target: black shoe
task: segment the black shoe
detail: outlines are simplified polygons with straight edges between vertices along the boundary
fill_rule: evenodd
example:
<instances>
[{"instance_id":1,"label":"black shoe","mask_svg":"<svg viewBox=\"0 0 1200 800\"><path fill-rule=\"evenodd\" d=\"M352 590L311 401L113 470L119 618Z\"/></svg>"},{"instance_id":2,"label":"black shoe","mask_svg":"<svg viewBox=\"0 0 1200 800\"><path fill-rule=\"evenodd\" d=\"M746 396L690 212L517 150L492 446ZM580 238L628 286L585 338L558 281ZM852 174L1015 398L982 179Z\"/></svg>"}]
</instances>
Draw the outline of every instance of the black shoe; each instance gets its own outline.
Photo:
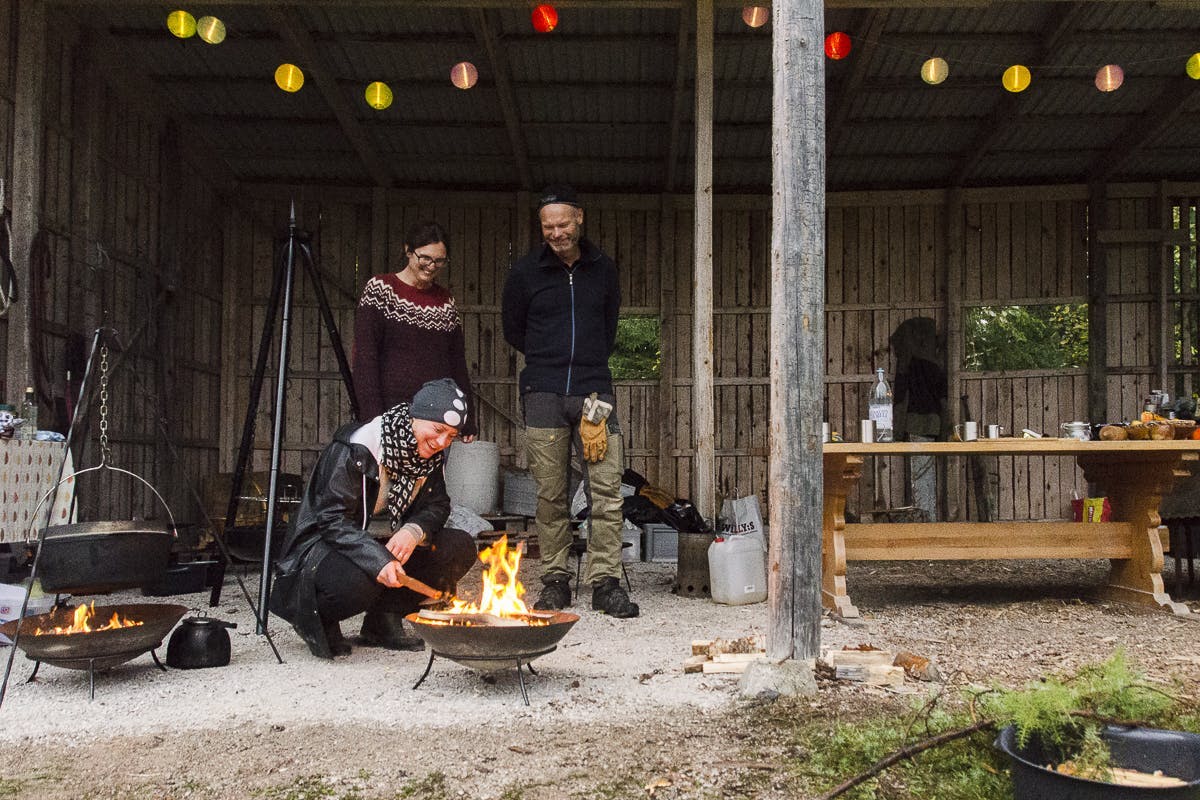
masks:
<instances>
[{"instance_id":1,"label":"black shoe","mask_svg":"<svg viewBox=\"0 0 1200 800\"><path fill-rule=\"evenodd\" d=\"M592 599L592 608L616 618L630 618L639 616L640 611L639 606L631 601L617 578L609 577L594 585Z\"/></svg>"},{"instance_id":2,"label":"black shoe","mask_svg":"<svg viewBox=\"0 0 1200 800\"><path fill-rule=\"evenodd\" d=\"M568 579L554 579L545 581L544 585L534 606L534 610L547 611L557 611L571 605L572 598Z\"/></svg>"},{"instance_id":3,"label":"black shoe","mask_svg":"<svg viewBox=\"0 0 1200 800\"><path fill-rule=\"evenodd\" d=\"M365 614L358 642L363 646L383 648L402 651L419 651L424 649L425 643L420 637L406 635L403 625L403 617L399 612L369 611Z\"/></svg>"},{"instance_id":4,"label":"black shoe","mask_svg":"<svg viewBox=\"0 0 1200 800\"><path fill-rule=\"evenodd\" d=\"M339 622L335 620L333 621L323 621L322 625L329 651L329 655L324 657L332 658L351 654L352 649L350 645L343 636L341 631Z\"/></svg>"}]
</instances>

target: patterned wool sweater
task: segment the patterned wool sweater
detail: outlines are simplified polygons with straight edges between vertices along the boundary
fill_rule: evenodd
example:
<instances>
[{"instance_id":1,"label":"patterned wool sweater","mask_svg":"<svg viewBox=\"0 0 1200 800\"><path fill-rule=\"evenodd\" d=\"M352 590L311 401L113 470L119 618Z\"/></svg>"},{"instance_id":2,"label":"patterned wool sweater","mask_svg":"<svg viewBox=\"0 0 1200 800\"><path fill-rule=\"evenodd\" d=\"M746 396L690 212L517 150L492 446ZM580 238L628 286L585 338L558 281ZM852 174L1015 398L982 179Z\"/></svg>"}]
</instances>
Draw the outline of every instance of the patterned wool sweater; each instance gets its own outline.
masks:
<instances>
[{"instance_id":1,"label":"patterned wool sweater","mask_svg":"<svg viewBox=\"0 0 1200 800\"><path fill-rule=\"evenodd\" d=\"M365 286L356 311L352 366L353 378L362 421L370 420L397 403L410 401L417 390L428 381L445 377L454 379L467 396L468 419L459 435L477 435L476 410L466 365L463 330L454 299L447 289L437 284L423 290L405 284L394 272L373 276Z\"/></svg>"}]
</instances>

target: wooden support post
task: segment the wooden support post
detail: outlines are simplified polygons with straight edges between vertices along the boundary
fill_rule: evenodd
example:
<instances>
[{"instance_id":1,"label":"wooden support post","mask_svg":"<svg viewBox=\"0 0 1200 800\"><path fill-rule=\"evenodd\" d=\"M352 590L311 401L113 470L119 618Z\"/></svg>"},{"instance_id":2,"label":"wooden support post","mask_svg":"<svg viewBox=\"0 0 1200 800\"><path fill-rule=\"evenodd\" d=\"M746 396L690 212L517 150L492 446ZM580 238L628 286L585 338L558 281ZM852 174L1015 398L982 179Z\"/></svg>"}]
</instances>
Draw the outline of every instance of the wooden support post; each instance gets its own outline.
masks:
<instances>
[{"instance_id":1,"label":"wooden support post","mask_svg":"<svg viewBox=\"0 0 1200 800\"><path fill-rule=\"evenodd\" d=\"M712 237L713 205L712 187L713 113L713 0L697 0L696 8L695 151L695 187L693 301L693 436L694 445L693 501L702 516L710 521L715 519L715 416L713 348L713 260Z\"/></svg>"},{"instance_id":2,"label":"wooden support post","mask_svg":"<svg viewBox=\"0 0 1200 800\"><path fill-rule=\"evenodd\" d=\"M677 321L675 293L675 260L665 255L676 251L674 232L675 209L669 194L663 194L660 200L659 243L659 304L661 357L658 393L659 425L657 468L654 478L654 483L670 492L676 492L677 481L674 457L676 426L674 421L676 417L674 390L679 354L673 346Z\"/></svg>"},{"instance_id":3,"label":"wooden support post","mask_svg":"<svg viewBox=\"0 0 1200 800\"><path fill-rule=\"evenodd\" d=\"M1151 225L1155 225L1163 235L1152 256L1152 268L1151 285L1156 297L1152 317L1155 333L1152 357L1152 362L1155 366L1157 380L1155 386L1169 391L1173 400L1178 393L1178 388L1169 384L1169 368L1173 353L1173 329L1169 295L1173 282L1173 261L1170 256L1174 244L1167 238L1171 228L1171 207L1165 182L1160 181L1151 204Z\"/></svg>"},{"instance_id":4,"label":"wooden support post","mask_svg":"<svg viewBox=\"0 0 1200 800\"><path fill-rule=\"evenodd\" d=\"M767 653L770 659L805 659L817 656L820 640L822 565L822 516L811 512L824 506L822 424L825 339L824 308L825 258L825 82L823 56L823 4L818 0L778 0L772 5L774 20L772 55L774 77L772 139L773 196L770 265L771 280L770 497L769 611Z\"/></svg>"},{"instance_id":5,"label":"wooden support post","mask_svg":"<svg viewBox=\"0 0 1200 800\"><path fill-rule=\"evenodd\" d=\"M945 237L942 243L945 275L945 296L947 383L948 390L947 421L952 424L959 418L959 398L962 393L961 377L964 347L963 337L964 333L961 300L964 288L965 264L963 254L964 221L963 190L956 187L948 190L943 210ZM961 468L945 468L945 507L942 511L944 520L966 520L967 513L965 505Z\"/></svg>"},{"instance_id":6,"label":"wooden support post","mask_svg":"<svg viewBox=\"0 0 1200 800\"><path fill-rule=\"evenodd\" d=\"M1089 183L1088 242L1088 361L1087 374L1088 420L1107 420L1107 294L1107 269L1106 246L1098 241L1098 232L1108 228L1108 209L1107 186L1101 182Z\"/></svg>"},{"instance_id":7,"label":"wooden support post","mask_svg":"<svg viewBox=\"0 0 1200 800\"><path fill-rule=\"evenodd\" d=\"M19 301L8 308L7 316L6 395L18 399L33 379L33 366L30 361L31 345L29 335L30 247L41 223L42 187L44 64L46 46L46 14L43 0L22 0L17 7L17 45L11 194L7 200L11 207L12 253L19 289Z\"/></svg>"}]
</instances>

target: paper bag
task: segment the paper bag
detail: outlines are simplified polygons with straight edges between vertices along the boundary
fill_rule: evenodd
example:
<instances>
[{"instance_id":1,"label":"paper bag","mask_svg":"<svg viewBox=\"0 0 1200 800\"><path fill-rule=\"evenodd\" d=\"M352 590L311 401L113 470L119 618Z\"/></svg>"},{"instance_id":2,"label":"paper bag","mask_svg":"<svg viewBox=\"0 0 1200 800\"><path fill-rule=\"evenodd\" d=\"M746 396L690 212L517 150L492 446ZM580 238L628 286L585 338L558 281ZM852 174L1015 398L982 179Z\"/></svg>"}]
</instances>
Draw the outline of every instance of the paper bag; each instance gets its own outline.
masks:
<instances>
[{"instance_id":1,"label":"paper bag","mask_svg":"<svg viewBox=\"0 0 1200 800\"><path fill-rule=\"evenodd\" d=\"M720 533L724 537L744 535L751 535L763 540L763 527L758 496L752 495L744 497L725 501L722 508Z\"/></svg>"}]
</instances>

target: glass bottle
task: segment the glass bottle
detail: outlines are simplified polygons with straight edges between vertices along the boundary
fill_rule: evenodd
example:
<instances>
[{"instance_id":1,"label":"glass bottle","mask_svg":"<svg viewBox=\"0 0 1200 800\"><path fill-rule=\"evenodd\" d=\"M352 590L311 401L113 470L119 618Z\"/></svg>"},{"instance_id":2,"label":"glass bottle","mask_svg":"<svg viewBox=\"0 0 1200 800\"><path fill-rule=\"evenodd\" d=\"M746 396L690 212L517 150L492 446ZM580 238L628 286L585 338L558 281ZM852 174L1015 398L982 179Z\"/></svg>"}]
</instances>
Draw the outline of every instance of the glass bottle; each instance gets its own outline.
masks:
<instances>
[{"instance_id":1,"label":"glass bottle","mask_svg":"<svg viewBox=\"0 0 1200 800\"><path fill-rule=\"evenodd\" d=\"M20 407L19 416L26 421L17 429L16 438L27 440L32 440L36 438L38 409L33 387L26 387L25 395Z\"/></svg>"},{"instance_id":2,"label":"glass bottle","mask_svg":"<svg viewBox=\"0 0 1200 800\"><path fill-rule=\"evenodd\" d=\"M893 432L893 397L891 389L885 379L883 368L876 368L876 380L870 395L868 407L868 417L875 423L875 442L890 442L894 441Z\"/></svg>"}]
</instances>

